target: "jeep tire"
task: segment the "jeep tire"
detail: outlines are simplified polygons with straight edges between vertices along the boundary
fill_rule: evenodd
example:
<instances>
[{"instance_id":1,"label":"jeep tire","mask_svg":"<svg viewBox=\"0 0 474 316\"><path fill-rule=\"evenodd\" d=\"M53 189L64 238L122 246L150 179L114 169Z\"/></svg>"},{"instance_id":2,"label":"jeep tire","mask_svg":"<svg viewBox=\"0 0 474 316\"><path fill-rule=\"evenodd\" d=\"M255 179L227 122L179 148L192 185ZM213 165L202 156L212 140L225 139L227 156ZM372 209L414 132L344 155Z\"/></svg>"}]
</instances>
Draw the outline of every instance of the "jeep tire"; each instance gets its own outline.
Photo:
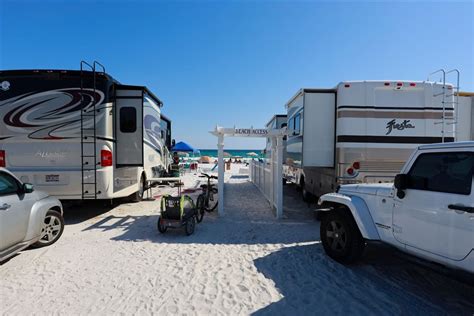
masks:
<instances>
[{"instance_id":1,"label":"jeep tire","mask_svg":"<svg viewBox=\"0 0 474 316\"><path fill-rule=\"evenodd\" d=\"M362 254L365 247L365 242L351 214L346 209L339 209L337 210L331 211L321 220L320 236L324 249L328 256L337 261L344 264L349 264L355 262Z\"/></svg>"}]
</instances>

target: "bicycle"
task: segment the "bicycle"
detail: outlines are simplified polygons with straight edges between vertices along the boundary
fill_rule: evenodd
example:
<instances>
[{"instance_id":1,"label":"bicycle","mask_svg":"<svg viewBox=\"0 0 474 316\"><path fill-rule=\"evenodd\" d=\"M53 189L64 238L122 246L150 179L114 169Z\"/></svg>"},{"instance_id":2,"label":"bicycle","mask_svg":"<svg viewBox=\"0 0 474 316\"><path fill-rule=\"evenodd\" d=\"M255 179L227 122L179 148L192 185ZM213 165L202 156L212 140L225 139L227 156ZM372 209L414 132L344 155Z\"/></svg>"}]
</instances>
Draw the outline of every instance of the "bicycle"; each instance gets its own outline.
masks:
<instances>
[{"instance_id":1,"label":"bicycle","mask_svg":"<svg viewBox=\"0 0 474 316\"><path fill-rule=\"evenodd\" d=\"M219 179L215 176L210 175L203 173L198 177L207 178L207 184L200 185L203 191L198 197L196 202L197 212L196 219L199 224L201 222L204 216L205 211L207 212L211 212L215 210L218 204L218 190L215 184L211 184L211 179Z\"/></svg>"}]
</instances>

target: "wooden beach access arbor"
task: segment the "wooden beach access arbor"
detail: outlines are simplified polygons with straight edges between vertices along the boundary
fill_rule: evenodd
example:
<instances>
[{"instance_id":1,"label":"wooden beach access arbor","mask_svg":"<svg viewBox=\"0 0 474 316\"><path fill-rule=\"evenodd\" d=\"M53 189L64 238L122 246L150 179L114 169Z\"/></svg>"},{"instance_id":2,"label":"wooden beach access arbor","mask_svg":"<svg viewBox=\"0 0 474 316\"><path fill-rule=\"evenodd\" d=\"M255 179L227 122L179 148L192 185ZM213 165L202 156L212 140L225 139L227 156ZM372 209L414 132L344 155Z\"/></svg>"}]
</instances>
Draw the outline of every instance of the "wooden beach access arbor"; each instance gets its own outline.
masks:
<instances>
[{"instance_id":1,"label":"wooden beach access arbor","mask_svg":"<svg viewBox=\"0 0 474 316\"><path fill-rule=\"evenodd\" d=\"M275 209L277 218L281 218L283 213L283 185L282 180L283 158L283 139L287 132L287 128L275 129L267 129L241 128L227 128L216 126L215 130L210 132L218 138L217 146L218 150L218 211L219 215L225 215L224 200L224 141L225 137L231 137L268 138L271 140L270 179L269 188L272 194L264 194L265 197ZM255 169L252 162L249 169ZM251 176L252 181L258 186L253 177ZM264 192L260 186L259 189Z\"/></svg>"}]
</instances>

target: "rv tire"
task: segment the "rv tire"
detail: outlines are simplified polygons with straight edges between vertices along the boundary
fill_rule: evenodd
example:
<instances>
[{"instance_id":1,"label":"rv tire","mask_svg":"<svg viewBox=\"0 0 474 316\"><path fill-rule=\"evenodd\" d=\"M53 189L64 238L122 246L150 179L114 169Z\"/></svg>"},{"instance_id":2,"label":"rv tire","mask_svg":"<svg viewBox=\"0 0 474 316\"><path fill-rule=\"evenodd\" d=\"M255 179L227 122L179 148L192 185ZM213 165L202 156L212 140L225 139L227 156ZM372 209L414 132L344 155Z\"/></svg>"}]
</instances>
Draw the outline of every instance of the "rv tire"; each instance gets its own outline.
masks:
<instances>
[{"instance_id":1,"label":"rv tire","mask_svg":"<svg viewBox=\"0 0 474 316\"><path fill-rule=\"evenodd\" d=\"M300 181L300 187L302 194L303 201L308 202L308 203L312 201L312 195L311 193L307 191L305 184L304 178L303 177Z\"/></svg>"},{"instance_id":2,"label":"rv tire","mask_svg":"<svg viewBox=\"0 0 474 316\"><path fill-rule=\"evenodd\" d=\"M143 200L144 193L146 189L146 179L145 174L142 174L140 178L138 191L134 194L132 200L135 202L139 202Z\"/></svg>"}]
</instances>

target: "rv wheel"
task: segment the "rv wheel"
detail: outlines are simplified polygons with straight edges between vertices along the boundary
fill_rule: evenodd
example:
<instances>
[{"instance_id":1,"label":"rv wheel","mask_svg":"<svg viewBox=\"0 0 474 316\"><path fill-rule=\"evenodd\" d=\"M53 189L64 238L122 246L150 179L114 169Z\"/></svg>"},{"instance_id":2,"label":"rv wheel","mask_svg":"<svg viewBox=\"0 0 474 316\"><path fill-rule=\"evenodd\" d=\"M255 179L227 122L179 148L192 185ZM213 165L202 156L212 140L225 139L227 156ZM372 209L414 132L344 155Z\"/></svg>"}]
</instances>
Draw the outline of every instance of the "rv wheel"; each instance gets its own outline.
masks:
<instances>
[{"instance_id":1,"label":"rv wheel","mask_svg":"<svg viewBox=\"0 0 474 316\"><path fill-rule=\"evenodd\" d=\"M135 202L139 202L143 200L144 193L145 189L145 177L143 173L140 178L138 190L133 196L133 201Z\"/></svg>"},{"instance_id":2,"label":"rv wheel","mask_svg":"<svg viewBox=\"0 0 474 316\"><path fill-rule=\"evenodd\" d=\"M302 178L300 182L300 186L302 194L303 201L308 202L308 203L312 201L311 200L312 196L310 192L307 191L305 184L304 178Z\"/></svg>"}]
</instances>

